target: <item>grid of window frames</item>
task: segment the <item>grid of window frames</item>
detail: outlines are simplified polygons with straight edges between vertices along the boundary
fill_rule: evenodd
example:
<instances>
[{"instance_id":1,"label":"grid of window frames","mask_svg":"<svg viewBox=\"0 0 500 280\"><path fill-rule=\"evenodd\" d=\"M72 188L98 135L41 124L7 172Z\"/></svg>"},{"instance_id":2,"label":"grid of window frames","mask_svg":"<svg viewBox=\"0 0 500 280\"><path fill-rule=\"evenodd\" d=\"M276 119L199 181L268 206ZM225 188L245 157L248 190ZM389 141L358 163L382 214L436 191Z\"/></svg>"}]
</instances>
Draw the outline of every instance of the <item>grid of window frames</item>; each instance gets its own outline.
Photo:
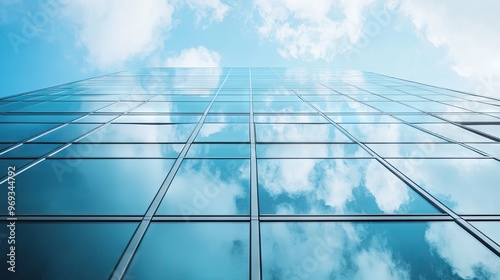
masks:
<instances>
[{"instance_id":1,"label":"grid of window frames","mask_svg":"<svg viewBox=\"0 0 500 280\"><path fill-rule=\"evenodd\" d=\"M1 280L13 276L7 269L10 228L6 226L15 219L16 279L265 279L500 279L500 273L500 98L454 91L367 72L327 69L253 68L147 68L84 80L0 99L0 180L1 186L0 215ZM9 216L7 169L15 166L15 216Z\"/></svg>"}]
</instances>

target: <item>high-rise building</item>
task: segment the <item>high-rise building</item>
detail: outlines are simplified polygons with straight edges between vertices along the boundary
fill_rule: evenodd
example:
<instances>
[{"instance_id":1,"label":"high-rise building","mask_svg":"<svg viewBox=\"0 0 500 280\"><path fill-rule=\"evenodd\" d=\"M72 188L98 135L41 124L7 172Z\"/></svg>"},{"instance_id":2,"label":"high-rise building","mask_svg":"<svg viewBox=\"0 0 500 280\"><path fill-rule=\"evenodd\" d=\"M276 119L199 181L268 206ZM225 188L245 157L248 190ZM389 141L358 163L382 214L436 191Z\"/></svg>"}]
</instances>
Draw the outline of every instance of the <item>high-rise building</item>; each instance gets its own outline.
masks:
<instances>
[{"instance_id":1,"label":"high-rise building","mask_svg":"<svg viewBox=\"0 0 500 280\"><path fill-rule=\"evenodd\" d=\"M0 99L0 215L1 279L172 279L193 280L284 279L500 279L500 98L465 93L367 72L333 69L245 68L147 68L142 70L121 72L8 97Z\"/></svg>"}]
</instances>

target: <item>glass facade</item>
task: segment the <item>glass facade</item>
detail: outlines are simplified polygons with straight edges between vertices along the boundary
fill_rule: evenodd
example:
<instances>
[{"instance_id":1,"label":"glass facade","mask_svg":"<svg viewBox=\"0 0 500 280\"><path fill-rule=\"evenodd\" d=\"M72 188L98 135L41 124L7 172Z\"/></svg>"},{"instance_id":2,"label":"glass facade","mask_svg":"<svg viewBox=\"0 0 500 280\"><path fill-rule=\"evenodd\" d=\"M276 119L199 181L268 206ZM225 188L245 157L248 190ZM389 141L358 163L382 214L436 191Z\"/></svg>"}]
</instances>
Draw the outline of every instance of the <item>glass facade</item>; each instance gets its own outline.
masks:
<instances>
[{"instance_id":1,"label":"glass facade","mask_svg":"<svg viewBox=\"0 0 500 280\"><path fill-rule=\"evenodd\" d=\"M331 69L269 68L147 68L116 73L0 99L0 250L0 279L156 279L210 280L261 279L267 280L340 279L500 279L500 100L431 86L368 72ZM10 251L13 232L15 241L15 274L9 271Z\"/></svg>"}]
</instances>

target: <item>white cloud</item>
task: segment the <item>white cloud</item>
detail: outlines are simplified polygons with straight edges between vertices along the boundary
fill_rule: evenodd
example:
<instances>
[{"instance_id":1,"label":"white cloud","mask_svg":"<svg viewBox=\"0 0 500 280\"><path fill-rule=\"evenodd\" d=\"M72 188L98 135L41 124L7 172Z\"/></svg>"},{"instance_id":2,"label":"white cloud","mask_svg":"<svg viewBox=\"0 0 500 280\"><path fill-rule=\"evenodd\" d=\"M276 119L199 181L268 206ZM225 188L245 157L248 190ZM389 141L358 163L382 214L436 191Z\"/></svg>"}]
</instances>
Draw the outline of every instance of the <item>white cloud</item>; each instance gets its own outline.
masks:
<instances>
[{"instance_id":1,"label":"white cloud","mask_svg":"<svg viewBox=\"0 0 500 280\"><path fill-rule=\"evenodd\" d=\"M400 209L401 206L407 203L410 199L408 190L404 184L395 176L390 173L376 161L371 161L366 172L366 187L374 197L379 208L385 213L392 213Z\"/></svg>"},{"instance_id":2,"label":"white cloud","mask_svg":"<svg viewBox=\"0 0 500 280\"><path fill-rule=\"evenodd\" d=\"M115 67L122 67L125 62L131 59L143 57L150 54L154 51L163 47L163 42L167 37L172 25L173 6L164 0L146 0L142 1L122 0L99 1L95 0L78 0L72 1L64 0L62 4L62 14L76 25L76 34L78 42L88 51L87 59L90 65L103 69Z\"/></svg>"},{"instance_id":3,"label":"white cloud","mask_svg":"<svg viewBox=\"0 0 500 280\"><path fill-rule=\"evenodd\" d=\"M490 274L491 279L497 279L500 275L500 268L497 260L494 254L483 246L476 240L460 228L455 223L430 223L425 233L425 238L431 247L436 250L437 254L448 263L453 270L454 274L456 274L461 278L466 279L481 278L481 275L477 275L480 267L480 269Z\"/></svg>"},{"instance_id":4,"label":"white cloud","mask_svg":"<svg viewBox=\"0 0 500 280\"><path fill-rule=\"evenodd\" d=\"M221 22L229 10L229 6L225 4L219 0L188 0L187 3L191 9L195 10L196 14L196 22L199 23L203 18L208 18L210 22L214 21Z\"/></svg>"},{"instance_id":5,"label":"white cloud","mask_svg":"<svg viewBox=\"0 0 500 280\"><path fill-rule=\"evenodd\" d=\"M337 55L348 51L361 37L365 20L363 14L366 8L373 0L354 1L340 0L335 1L325 0L319 0L312 3L306 0L281 0L277 1L255 0L255 6L262 20L262 24L258 27L258 31L261 36L277 42L279 47L278 51L284 58L297 58L311 61L321 59L330 61Z\"/></svg>"},{"instance_id":6,"label":"white cloud","mask_svg":"<svg viewBox=\"0 0 500 280\"><path fill-rule=\"evenodd\" d=\"M478 2L462 0L456 1L451 0L439 1L423 0L425 1L403 1L400 7L401 13L409 17L417 30L423 34L427 40L437 47L445 49L451 61L453 70L461 76L478 80L487 80L493 75L500 73L500 38L498 34L498 26L500 26L500 19L497 12L500 7L499 2L494 0L487 0Z\"/></svg>"},{"instance_id":7,"label":"white cloud","mask_svg":"<svg viewBox=\"0 0 500 280\"><path fill-rule=\"evenodd\" d=\"M172 67L219 67L221 60L221 55L215 51L209 50L203 46L199 46L195 48L191 48L182 50L178 56L168 58L165 63L165 66Z\"/></svg>"},{"instance_id":8,"label":"white cloud","mask_svg":"<svg viewBox=\"0 0 500 280\"><path fill-rule=\"evenodd\" d=\"M399 267L391 255L390 251L378 250L374 248L370 248L367 250L363 250L354 258L358 269L353 279L410 279L410 276L407 270L403 267Z\"/></svg>"}]
</instances>

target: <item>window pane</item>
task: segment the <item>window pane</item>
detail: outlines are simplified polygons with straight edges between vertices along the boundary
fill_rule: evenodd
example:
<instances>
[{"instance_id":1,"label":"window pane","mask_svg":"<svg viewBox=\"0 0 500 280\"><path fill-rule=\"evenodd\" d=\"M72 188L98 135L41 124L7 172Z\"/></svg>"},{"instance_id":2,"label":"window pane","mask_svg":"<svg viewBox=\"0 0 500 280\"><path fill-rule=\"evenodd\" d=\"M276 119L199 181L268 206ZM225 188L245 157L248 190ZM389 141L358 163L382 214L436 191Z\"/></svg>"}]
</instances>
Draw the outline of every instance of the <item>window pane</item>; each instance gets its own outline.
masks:
<instances>
[{"instance_id":1,"label":"window pane","mask_svg":"<svg viewBox=\"0 0 500 280\"><path fill-rule=\"evenodd\" d=\"M205 123L202 127L197 136L195 140L197 142L249 142L249 124L231 123Z\"/></svg>"},{"instance_id":2,"label":"window pane","mask_svg":"<svg viewBox=\"0 0 500 280\"><path fill-rule=\"evenodd\" d=\"M61 145L55 144L32 144L26 143L10 151L0 155L0 157L5 158L38 158L47 153L55 149Z\"/></svg>"},{"instance_id":3,"label":"window pane","mask_svg":"<svg viewBox=\"0 0 500 280\"><path fill-rule=\"evenodd\" d=\"M436 209L428 203L377 161L369 159L326 160L314 159L288 159L286 160L258 160L259 205L262 214L371 214L394 213L439 213Z\"/></svg>"},{"instance_id":4,"label":"window pane","mask_svg":"<svg viewBox=\"0 0 500 280\"><path fill-rule=\"evenodd\" d=\"M500 277L500 259L475 239L453 222L403 222L393 223L387 222L365 223L261 223L262 280L277 279L331 279L332 274L343 279L496 279Z\"/></svg>"},{"instance_id":5,"label":"window pane","mask_svg":"<svg viewBox=\"0 0 500 280\"><path fill-rule=\"evenodd\" d=\"M34 140L33 142L59 142L59 143L71 141L81 136L95 128L99 126L99 124L69 124L58 129L40 137Z\"/></svg>"},{"instance_id":6,"label":"window pane","mask_svg":"<svg viewBox=\"0 0 500 280\"><path fill-rule=\"evenodd\" d=\"M353 142L332 125L330 124L255 124L256 130L257 141L262 142Z\"/></svg>"},{"instance_id":7,"label":"window pane","mask_svg":"<svg viewBox=\"0 0 500 280\"><path fill-rule=\"evenodd\" d=\"M65 159L82 158L162 158L177 158L184 145L185 144L96 144L90 144L76 143L69 146L52 156L52 158L61 158Z\"/></svg>"},{"instance_id":8,"label":"window pane","mask_svg":"<svg viewBox=\"0 0 500 280\"><path fill-rule=\"evenodd\" d=\"M214 158L250 158L250 144L192 144L187 154L187 157Z\"/></svg>"},{"instance_id":9,"label":"window pane","mask_svg":"<svg viewBox=\"0 0 500 280\"><path fill-rule=\"evenodd\" d=\"M173 112L194 113L203 113L206 109L209 103L210 102L185 102L180 101L176 102L148 102L131 111L134 113L164 113Z\"/></svg>"},{"instance_id":10,"label":"window pane","mask_svg":"<svg viewBox=\"0 0 500 280\"><path fill-rule=\"evenodd\" d=\"M489 159L394 159L387 160L394 166L436 198L454 211L460 214L497 214L500 210L500 204L497 203L500 196L500 188L498 188L500 164L498 161Z\"/></svg>"},{"instance_id":11,"label":"window pane","mask_svg":"<svg viewBox=\"0 0 500 280\"><path fill-rule=\"evenodd\" d=\"M213 103L209 112L212 113L248 113L250 108L249 102L228 102L218 101L220 102L215 102Z\"/></svg>"},{"instance_id":12,"label":"window pane","mask_svg":"<svg viewBox=\"0 0 500 280\"><path fill-rule=\"evenodd\" d=\"M173 160L150 159L120 160L49 160L37 164L26 171L16 176L16 214L39 215L45 214L52 215L78 214L107 215L115 214L128 215L143 215L173 164ZM7 200L0 201L1 208L0 213L6 214L7 208ZM7 198L6 182L1 189Z\"/></svg>"},{"instance_id":13,"label":"window pane","mask_svg":"<svg viewBox=\"0 0 500 280\"><path fill-rule=\"evenodd\" d=\"M138 115L128 114L121 117L114 121L114 123L154 123L158 124L163 123L198 123L202 115L173 115L175 114L169 115Z\"/></svg>"},{"instance_id":14,"label":"window pane","mask_svg":"<svg viewBox=\"0 0 500 280\"><path fill-rule=\"evenodd\" d=\"M172 279L195 280L249 280L249 227L247 223L193 223L152 223L149 227L127 272L125 279L129 276L139 279Z\"/></svg>"},{"instance_id":15,"label":"window pane","mask_svg":"<svg viewBox=\"0 0 500 280\"><path fill-rule=\"evenodd\" d=\"M257 123L329 123L327 119L318 114L314 115L290 115L276 114L272 115L256 114L254 117L254 121Z\"/></svg>"},{"instance_id":16,"label":"window pane","mask_svg":"<svg viewBox=\"0 0 500 280\"><path fill-rule=\"evenodd\" d=\"M361 142L433 142L444 142L446 141L405 124L340 124L344 128Z\"/></svg>"},{"instance_id":17,"label":"window pane","mask_svg":"<svg viewBox=\"0 0 500 280\"><path fill-rule=\"evenodd\" d=\"M284 101L278 102L261 102L255 101L257 102L253 102L253 106L254 112L259 113L275 113L279 112L279 113L302 112L316 112L311 106L304 102L288 102Z\"/></svg>"},{"instance_id":18,"label":"window pane","mask_svg":"<svg viewBox=\"0 0 500 280\"><path fill-rule=\"evenodd\" d=\"M80 115L37 115L19 115L15 114L17 115L4 115L0 116L0 122L26 122L31 123L50 122L57 123L68 122L78 118L82 116Z\"/></svg>"},{"instance_id":19,"label":"window pane","mask_svg":"<svg viewBox=\"0 0 500 280\"><path fill-rule=\"evenodd\" d=\"M91 112L100 109L112 103L108 102L46 102L15 110L18 112L56 112L54 113L61 112Z\"/></svg>"},{"instance_id":20,"label":"window pane","mask_svg":"<svg viewBox=\"0 0 500 280\"><path fill-rule=\"evenodd\" d=\"M16 266L15 279L106 279L110 276L120 257L135 230L137 223L122 223L118 222L108 223L83 222L79 223L73 222L58 223L54 222L43 223L39 222L26 222L16 221L16 260ZM6 265L0 272L0 279L10 279L14 273L7 271ZM0 236L8 234L7 223L1 222ZM6 254L1 254L0 261L5 264L7 260Z\"/></svg>"},{"instance_id":21,"label":"window pane","mask_svg":"<svg viewBox=\"0 0 500 280\"><path fill-rule=\"evenodd\" d=\"M249 160L188 160L183 161L183 162L168 190L157 212L159 214L178 215L182 215L187 217L191 215L241 215L249 213Z\"/></svg>"},{"instance_id":22,"label":"window pane","mask_svg":"<svg viewBox=\"0 0 500 280\"><path fill-rule=\"evenodd\" d=\"M249 123L249 115L230 115L208 114L205 119L205 123L218 123L222 122Z\"/></svg>"},{"instance_id":23,"label":"window pane","mask_svg":"<svg viewBox=\"0 0 500 280\"><path fill-rule=\"evenodd\" d=\"M418 124L418 126L448 138L461 142L492 142L492 140L486 138L455 125L450 124L446 123L441 123L439 124Z\"/></svg>"},{"instance_id":24,"label":"window pane","mask_svg":"<svg viewBox=\"0 0 500 280\"><path fill-rule=\"evenodd\" d=\"M399 143L397 144L367 144L370 148L382 157L400 157L404 158L439 157L445 158L449 157L453 158L470 157L484 157L478 153L457 144L439 143L427 143L409 144Z\"/></svg>"},{"instance_id":25,"label":"window pane","mask_svg":"<svg viewBox=\"0 0 500 280\"><path fill-rule=\"evenodd\" d=\"M155 142L184 142L186 141L196 125L194 124L174 124L154 125L140 124L142 125L134 124L111 124L94 132L80 141L83 142L92 142L96 143L117 142L148 142L146 143Z\"/></svg>"},{"instance_id":26,"label":"window pane","mask_svg":"<svg viewBox=\"0 0 500 280\"><path fill-rule=\"evenodd\" d=\"M318 158L341 157L371 157L367 152L362 149L359 145L355 144L257 144L257 158Z\"/></svg>"},{"instance_id":27,"label":"window pane","mask_svg":"<svg viewBox=\"0 0 500 280\"><path fill-rule=\"evenodd\" d=\"M19 142L32 137L36 135L49 130L57 126L59 124L0 124L0 131L3 131L0 135L0 142Z\"/></svg>"}]
</instances>

